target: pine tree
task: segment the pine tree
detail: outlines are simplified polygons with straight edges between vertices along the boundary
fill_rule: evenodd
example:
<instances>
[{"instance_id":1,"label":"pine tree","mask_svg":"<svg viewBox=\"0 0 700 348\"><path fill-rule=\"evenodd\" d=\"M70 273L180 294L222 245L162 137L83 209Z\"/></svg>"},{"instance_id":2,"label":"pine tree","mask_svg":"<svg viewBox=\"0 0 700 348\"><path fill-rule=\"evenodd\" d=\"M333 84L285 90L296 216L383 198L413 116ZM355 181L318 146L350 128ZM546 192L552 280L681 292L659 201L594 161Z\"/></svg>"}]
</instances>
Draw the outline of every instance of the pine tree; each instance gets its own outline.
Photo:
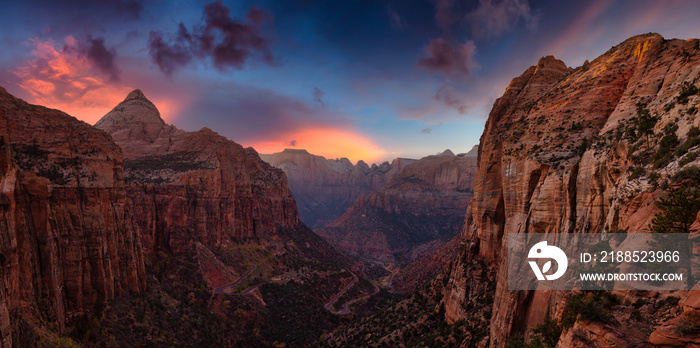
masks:
<instances>
[{"instance_id":1,"label":"pine tree","mask_svg":"<svg viewBox=\"0 0 700 348\"><path fill-rule=\"evenodd\" d=\"M651 223L651 231L655 233L678 233L689 234L691 226L694 222L700 209L700 190L697 186L685 184L669 192L666 197L662 197L654 204L662 210L655 215ZM694 286L694 279L692 273L691 261L692 253L692 243L687 242L683 243L672 243L674 248L680 252L685 267L688 274L687 279L689 287ZM669 243L662 238L655 238L655 246L663 248L670 247Z\"/></svg>"}]
</instances>

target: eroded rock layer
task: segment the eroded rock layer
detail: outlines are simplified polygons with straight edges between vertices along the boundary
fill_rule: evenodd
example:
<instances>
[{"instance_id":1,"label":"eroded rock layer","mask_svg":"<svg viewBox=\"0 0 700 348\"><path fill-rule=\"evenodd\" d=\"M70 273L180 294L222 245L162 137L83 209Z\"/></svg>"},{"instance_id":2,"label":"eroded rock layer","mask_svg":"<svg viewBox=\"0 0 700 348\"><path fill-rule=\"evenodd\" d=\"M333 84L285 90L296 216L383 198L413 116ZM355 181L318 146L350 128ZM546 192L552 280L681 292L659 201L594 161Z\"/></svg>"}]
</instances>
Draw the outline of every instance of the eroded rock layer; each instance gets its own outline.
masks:
<instances>
[{"instance_id":1,"label":"eroded rock layer","mask_svg":"<svg viewBox=\"0 0 700 348\"><path fill-rule=\"evenodd\" d=\"M353 203L358 197L365 195L384 186L394 174L398 173L401 169L416 160L401 158L396 158L390 165L387 161L379 165L374 164L370 167L363 160L354 165L346 158L336 159L327 159L321 156L313 155L302 149L286 149L282 152L269 155L260 155L262 159L285 172L291 189L297 201L301 220L312 228L318 228L341 216Z\"/></svg>"},{"instance_id":2,"label":"eroded rock layer","mask_svg":"<svg viewBox=\"0 0 700 348\"><path fill-rule=\"evenodd\" d=\"M128 184L128 198L134 207L134 220L141 229L143 246L148 253L156 249L170 251L177 254L192 249L195 241L210 247L216 248L232 244L239 240L272 236L278 227L293 228L299 223L295 201L287 185L286 174L261 160L252 148L244 148L207 128L194 132L186 132L164 122L155 106L139 90L135 90L121 103L96 123L96 127L110 133L116 143L124 149L126 180Z\"/></svg>"},{"instance_id":3,"label":"eroded rock layer","mask_svg":"<svg viewBox=\"0 0 700 348\"><path fill-rule=\"evenodd\" d=\"M468 317L466 304L479 292L469 275L491 269L498 273L489 280L496 283L489 339L491 347L504 347L509 336L526 335L536 325L561 313L565 300L563 291L508 291L506 280L507 259L503 237L510 233L596 233L623 230L634 232L646 230L656 210L652 202L664 193L659 184L672 178L681 167L696 165L694 159L673 155L673 148L686 140L690 129L700 124L697 112L698 97L691 86L697 86L700 72L700 46L698 40L666 40L655 33L630 38L589 63L573 70L553 57L545 57L510 83L503 96L495 102L481 138L472 209L468 213L463 232L473 236L469 247L465 247L464 257L453 265L452 274L445 291L446 317L451 322ZM650 134L639 136L638 118L646 111L659 117ZM677 137L668 153L657 154L663 136L674 133ZM616 329L605 326L590 337L604 336ZM470 265L477 260L482 266Z\"/></svg>"},{"instance_id":4,"label":"eroded rock layer","mask_svg":"<svg viewBox=\"0 0 700 348\"><path fill-rule=\"evenodd\" d=\"M6 347L13 346L12 336L21 321L36 327L48 323L62 331L66 321L77 313L90 312L97 306L126 292L138 292L145 287L144 266L138 232L130 217L132 209L127 200L122 166L123 162L121 150L107 134L62 112L29 104L12 96L0 87L0 227L0 344Z\"/></svg>"},{"instance_id":5,"label":"eroded rock layer","mask_svg":"<svg viewBox=\"0 0 700 348\"><path fill-rule=\"evenodd\" d=\"M390 262L414 260L437 249L457 234L463 222L463 213L470 201L476 168L476 158L464 155L456 156L449 150L439 155L425 157L405 167L382 188L359 198L342 216L316 232L330 239L350 255L363 259Z\"/></svg>"}]
</instances>

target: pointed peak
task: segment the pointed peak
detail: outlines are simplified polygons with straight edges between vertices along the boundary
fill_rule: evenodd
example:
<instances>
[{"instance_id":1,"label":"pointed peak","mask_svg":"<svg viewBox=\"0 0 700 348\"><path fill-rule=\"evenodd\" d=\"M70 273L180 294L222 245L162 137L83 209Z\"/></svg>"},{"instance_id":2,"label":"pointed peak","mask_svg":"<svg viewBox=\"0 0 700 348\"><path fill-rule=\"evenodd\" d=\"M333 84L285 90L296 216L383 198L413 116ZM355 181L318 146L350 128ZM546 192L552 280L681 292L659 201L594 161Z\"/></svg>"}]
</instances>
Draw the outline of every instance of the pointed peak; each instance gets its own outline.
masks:
<instances>
[{"instance_id":1,"label":"pointed peak","mask_svg":"<svg viewBox=\"0 0 700 348\"><path fill-rule=\"evenodd\" d=\"M456 155L449 149L447 149L441 153L438 154L438 156L446 156L453 157Z\"/></svg>"},{"instance_id":2,"label":"pointed peak","mask_svg":"<svg viewBox=\"0 0 700 348\"><path fill-rule=\"evenodd\" d=\"M148 100L145 96L143 92L139 89L135 89L127 95L126 99L124 101L135 99Z\"/></svg>"},{"instance_id":3,"label":"pointed peak","mask_svg":"<svg viewBox=\"0 0 700 348\"><path fill-rule=\"evenodd\" d=\"M566 64L562 61L556 58L552 55L548 55L543 57L538 60L537 67L539 68L548 67L567 68Z\"/></svg>"},{"instance_id":4,"label":"pointed peak","mask_svg":"<svg viewBox=\"0 0 700 348\"><path fill-rule=\"evenodd\" d=\"M141 136L152 141L166 124L155 105L149 100L145 96L141 90L137 89L128 94L126 98L98 121L95 126L111 134L115 132L127 129L131 129L138 130L138 133L145 133Z\"/></svg>"}]
</instances>

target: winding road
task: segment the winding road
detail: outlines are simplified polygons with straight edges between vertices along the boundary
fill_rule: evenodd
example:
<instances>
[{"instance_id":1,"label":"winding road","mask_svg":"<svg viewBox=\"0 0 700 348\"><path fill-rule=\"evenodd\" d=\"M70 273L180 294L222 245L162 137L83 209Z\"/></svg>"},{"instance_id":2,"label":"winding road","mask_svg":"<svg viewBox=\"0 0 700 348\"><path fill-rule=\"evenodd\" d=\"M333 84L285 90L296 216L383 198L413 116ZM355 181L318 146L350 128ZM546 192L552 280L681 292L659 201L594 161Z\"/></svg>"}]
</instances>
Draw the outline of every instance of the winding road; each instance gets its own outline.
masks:
<instances>
[{"instance_id":1,"label":"winding road","mask_svg":"<svg viewBox=\"0 0 700 348\"><path fill-rule=\"evenodd\" d=\"M327 310L332 314L339 315L346 315L350 313L348 307L348 306L357 302L368 298L376 294L380 291L379 287L374 284L373 285L375 289L371 294L365 295L361 297L350 300L344 303L342 309L338 311L332 310L332 305L354 285L359 281L358 277L352 272L350 272L353 276L353 281L347 285L327 303L324 307Z\"/></svg>"},{"instance_id":2,"label":"winding road","mask_svg":"<svg viewBox=\"0 0 700 348\"><path fill-rule=\"evenodd\" d=\"M231 295L240 295L247 294L253 291L263 284L263 283L256 284L250 287L239 293L230 293L225 291L230 288L234 288L239 285L240 282L248 276L258 267L263 263L274 257L284 254L283 248L280 244L276 253L262 260L245 272L234 282L217 287L213 291L214 294Z\"/></svg>"}]
</instances>

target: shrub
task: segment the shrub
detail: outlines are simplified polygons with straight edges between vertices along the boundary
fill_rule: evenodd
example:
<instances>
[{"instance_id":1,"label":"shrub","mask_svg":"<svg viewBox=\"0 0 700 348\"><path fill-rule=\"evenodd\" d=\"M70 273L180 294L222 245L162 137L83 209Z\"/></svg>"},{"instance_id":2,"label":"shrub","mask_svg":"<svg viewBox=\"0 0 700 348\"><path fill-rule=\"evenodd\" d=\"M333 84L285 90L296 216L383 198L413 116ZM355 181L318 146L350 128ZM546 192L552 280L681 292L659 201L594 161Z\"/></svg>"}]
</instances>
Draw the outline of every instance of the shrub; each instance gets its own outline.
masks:
<instances>
[{"instance_id":1,"label":"shrub","mask_svg":"<svg viewBox=\"0 0 700 348\"><path fill-rule=\"evenodd\" d=\"M640 166L641 167L633 167L632 172L629 176L629 180L634 180L640 177L646 173L646 171L644 167Z\"/></svg>"},{"instance_id":2,"label":"shrub","mask_svg":"<svg viewBox=\"0 0 700 348\"><path fill-rule=\"evenodd\" d=\"M694 323L683 316L679 321L677 325L674 330L676 334L680 336L684 336L694 331L695 331L696 327Z\"/></svg>"},{"instance_id":3,"label":"shrub","mask_svg":"<svg viewBox=\"0 0 700 348\"><path fill-rule=\"evenodd\" d=\"M607 292L595 292L591 293L581 293L573 295L571 299L566 304L561 322L562 327L567 328L572 327L577 320L579 314L582 319L605 323L609 322L612 318L609 308L614 305L619 304L619 300L613 295Z\"/></svg>"},{"instance_id":4,"label":"shrub","mask_svg":"<svg viewBox=\"0 0 700 348\"><path fill-rule=\"evenodd\" d=\"M688 180L696 184L700 184L700 168L696 166L688 166L690 167L684 168L675 174L673 178L676 182Z\"/></svg>"},{"instance_id":5,"label":"shrub","mask_svg":"<svg viewBox=\"0 0 700 348\"><path fill-rule=\"evenodd\" d=\"M630 318L637 321L643 321L644 319L644 318L639 309L634 309L630 314Z\"/></svg>"},{"instance_id":6,"label":"shrub","mask_svg":"<svg viewBox=\"0 0 700 348\"><path fill-rule=\"evenodd\" d=\"M562 332L562 328L556 320L546 319L543 324L539 324L532 330L533 334L533 342L531 346L552 348L556 347Z\"/></svg>"},{"instance_id":7,"label":"shrub","mask_svg":"<svg viewBox=\"0 0 700 348\"><path fill-rule=\"evenodd\" d=\"M684 156L679 162L679 166L682 167L693 161L697 158L698 154L697 152L691 152Z\"/></svg>"},{"instance_id":8,"label":"shrub","mask_svg":"<svg viewBox=\"0 0 700 348\"><path fill-rule=\"evenodd\" d=\"M679 157L687 153L689 149L698 145L700 145L700 137L689 137L688 139L675 149L674 155Z\"/></svg>"},{"instance_id":9,"label":"shrub","mask_svg":"<svg viewBox=\"0 0 700 348\"><path fill-rule=\"evenodd\" d=\"M687 82L684 82L682 86L681 91L676 99L676 102L680 104L686 104L688 101L690 96L697 94L699 90L696 86Z\"/></svg>"},{"instance_id":10,"label":"shrub","mask_svg":"<svg viewBox=\"0 0 700 348\"><path fill-rule=\"evenodd\" d=\"M506 344L506 348L529 348L529 345L525 342L523 338L519 336L512 336L507 340Z\"/></svg>"}]
</instances>

